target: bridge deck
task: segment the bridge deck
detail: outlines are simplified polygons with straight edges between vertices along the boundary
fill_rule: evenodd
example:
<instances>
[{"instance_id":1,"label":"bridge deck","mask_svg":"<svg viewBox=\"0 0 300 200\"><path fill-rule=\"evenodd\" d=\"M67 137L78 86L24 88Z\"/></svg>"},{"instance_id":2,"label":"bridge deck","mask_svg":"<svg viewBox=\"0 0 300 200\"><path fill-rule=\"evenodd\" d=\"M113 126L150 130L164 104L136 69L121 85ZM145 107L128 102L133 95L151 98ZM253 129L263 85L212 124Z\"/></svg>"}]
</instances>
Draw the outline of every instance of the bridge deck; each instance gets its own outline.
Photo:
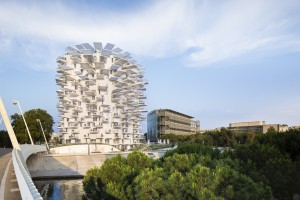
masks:
<instances>
[{"instance_id":1,"label":"bridge deck","mask_svg":"<svg viewBox=\"0 0 300 200\"><path fill-rule=\"evenodd\" d=\"M22 200L21 196L16 178L14 171L12 159L12 154L11 156L12 149L0 149L0 178L1 182L0 193L0 200L10 199L17 200Z\"/></svg>"}]
</instances>

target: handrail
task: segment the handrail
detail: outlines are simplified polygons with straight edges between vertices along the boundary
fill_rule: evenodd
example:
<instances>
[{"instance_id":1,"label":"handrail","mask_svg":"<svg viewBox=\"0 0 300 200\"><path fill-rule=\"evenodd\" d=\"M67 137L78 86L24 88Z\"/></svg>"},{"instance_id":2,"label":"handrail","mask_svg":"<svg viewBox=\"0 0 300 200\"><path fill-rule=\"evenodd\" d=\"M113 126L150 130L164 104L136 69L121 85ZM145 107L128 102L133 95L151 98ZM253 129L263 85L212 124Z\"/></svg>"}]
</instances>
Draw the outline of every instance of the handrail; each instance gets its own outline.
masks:
<instances>
[{"instance_id":1,"label":"handrail","mask_svg":"<svg viewBox=\"0 0 300 200\"><path fill-rule=\"evenodd\" d=\"M19 187L22 198L22 199L35 200L41 200L43 199L38 191L35 186L28 171L26 166L24 166L24 161L22 161L23 155L20 155L21 152L19 150L15 149L14 149L12 153L13 164L14 166L15 172Z\"/></svg>"}]
</instances>

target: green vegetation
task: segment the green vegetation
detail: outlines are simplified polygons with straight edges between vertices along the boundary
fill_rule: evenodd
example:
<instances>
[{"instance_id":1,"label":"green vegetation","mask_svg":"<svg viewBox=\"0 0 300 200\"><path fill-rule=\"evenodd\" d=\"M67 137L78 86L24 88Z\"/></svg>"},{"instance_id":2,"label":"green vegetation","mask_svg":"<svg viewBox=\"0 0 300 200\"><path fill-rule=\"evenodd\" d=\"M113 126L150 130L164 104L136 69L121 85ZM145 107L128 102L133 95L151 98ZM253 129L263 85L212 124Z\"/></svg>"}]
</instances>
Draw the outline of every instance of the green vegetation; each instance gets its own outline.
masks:
<instances>
[{"instance_id":1,"label":"green vegetation","mask_svg":"<svg viewBox=\"0 0 300 200\"><path fill-rule=\"evenodd\" d=\"M53 131L53 127L52 129L54 123L53 119L51 115L47 113L47 111L40 109L33 109L24 113L24 116L26 120L28 127L32 137L33 142L44 142L44 140L39 122L35 121L38 119L41 121L47 140L49 140ZM22 116L18 114L15 114L11 116L12 121L12 125L17 138L18 142L22 144L26 143L30 144L30 141Z\"/></svg>"},{"instance_id":2,"label":"green vegetation","mask_svg":"<svg viewBox=\"0 0 300 200\"><path fill-rule=\"evenodd\" d=\"M9 137L8 132L3 130L0 130L0 148L4 147L8 148L12 148L12 144Z\"/></svg>"},{"instance_id":3,"label":"green vegetation","mask_svg":"<svg viewBox=\"0 0 300 200\"><path fill-rule=\"evenodd\" d=\"M145 155L144 153L136 151L130 154L125 158L119 155L105 161L103 165L89 170L84 179L84 188L85 192L84 199L292 199L294 193L300 193L299 180L299 170L296 165L299 164L300 136L300 130L291 130L284 133L277 133L273 131L266 134L257 133L241 134L222 129L222 131L208 132L191 136L178 136L170 135L169 139L178 144L178 148L174 150L167 152L163 158L155 160ZM219 148L212 147L212 144L225 147L221 152Z\"/></svg>"}]
</instances>

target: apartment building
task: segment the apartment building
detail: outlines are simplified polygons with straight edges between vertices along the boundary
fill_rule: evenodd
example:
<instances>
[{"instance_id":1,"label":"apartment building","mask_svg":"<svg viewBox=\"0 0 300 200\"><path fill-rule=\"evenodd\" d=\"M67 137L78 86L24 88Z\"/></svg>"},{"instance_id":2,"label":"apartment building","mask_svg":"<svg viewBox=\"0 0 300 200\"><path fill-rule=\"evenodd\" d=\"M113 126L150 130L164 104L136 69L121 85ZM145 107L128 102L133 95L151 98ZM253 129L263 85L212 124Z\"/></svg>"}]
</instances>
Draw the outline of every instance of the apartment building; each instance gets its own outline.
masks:
<instances>
[{"instance_id":1,"label":"apartment building","mask_svg":"<svg viewBox=\"0 0 300 200\"><path fill-rule=\"evenodd\" d=\"M160 109L158 110L154 110L148 113L147 118L147 135L148 139L152 142L157 142L159 138L160 139L162 135L167 134L185 135L194 134L199 131L200 131L200 121L192 119L194 118L190 116L173 110L167 109Z\"/></svg>"},{"instance_id":2,"label":"apartment building","mask_svg":"<svg viewBox=\"0 0 300 200\"><path fill-rule=\"evenodd\" d=\"M143 101L147 98L143 93L145 89L146 80L144 78L144 73L142 67L131 57L130 53L126 52L112 44L108 43L104 46L99 42L94 42L93 46L88 43L80 44L75 47L67 47L64 55L57 58L58 64L56 82L59 87L57 91L58 99L57 107L59 112L60 122L58 127L62 135L63 143L97 143L108 144L120 149L128 149L134 145L140 143L141 136L140 133L141 129L140 122L144 120L143 112L147 112L143 108L147 104Z\"/></svg>"},{"instance_id":3,"label":"apartment building","mask_svg":"<svg viewBox=\"0 0 300 200\"><path fill-rule=\"evenodd\" d=\"M266 133L268 130L271 127L275 129L275 131L279 132L283 132L288 130L288 125L282 124L266 124L265 121L254 121L250 122L242 122L230 123L228 129L231 130L241 132L246 132L250 131Z\"/></svg>"}]
</instances>

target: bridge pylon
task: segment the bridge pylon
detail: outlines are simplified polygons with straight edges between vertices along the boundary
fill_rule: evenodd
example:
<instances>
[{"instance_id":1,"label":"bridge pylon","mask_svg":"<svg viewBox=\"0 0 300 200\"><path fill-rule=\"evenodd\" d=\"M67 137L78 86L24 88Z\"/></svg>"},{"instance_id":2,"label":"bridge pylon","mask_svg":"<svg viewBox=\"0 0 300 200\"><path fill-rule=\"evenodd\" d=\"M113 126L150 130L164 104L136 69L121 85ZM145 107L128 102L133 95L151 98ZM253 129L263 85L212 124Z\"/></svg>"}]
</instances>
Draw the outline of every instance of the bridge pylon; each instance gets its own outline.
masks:
<instances>
[{"instance_id":1,"label":"bridge pylon","mask_svg":"<svg viewBox=\"0 0 300 200\"><path fill-rule=\"evenodd\" d=\"M4 105L2 100L0 96L0 113L2 117L3 121L5 125L11 141L13 146L13 148L20 150L20 146L18 142L15 134L11 124L8 116Z\"/></svg>"}]
</instances>

